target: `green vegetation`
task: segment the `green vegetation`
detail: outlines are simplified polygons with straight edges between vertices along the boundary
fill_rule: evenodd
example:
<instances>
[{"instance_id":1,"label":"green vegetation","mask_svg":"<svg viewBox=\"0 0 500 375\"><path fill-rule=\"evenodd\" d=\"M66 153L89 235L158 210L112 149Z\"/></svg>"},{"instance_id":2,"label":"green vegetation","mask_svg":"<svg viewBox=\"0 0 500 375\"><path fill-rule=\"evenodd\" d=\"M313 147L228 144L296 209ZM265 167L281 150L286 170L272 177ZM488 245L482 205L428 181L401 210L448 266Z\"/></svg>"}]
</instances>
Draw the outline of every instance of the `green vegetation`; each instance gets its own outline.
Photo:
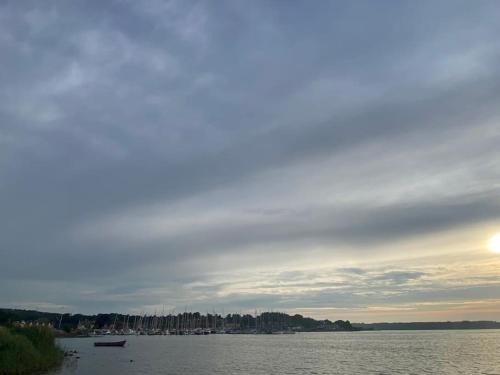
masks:
<instances>
[{"instance_id":1,"label":"green vegetation","mask_svg":"<svg viewBox=\"0 0 500 375\"><path fill-rule=\"evenodd\" d=\"M63 353L55 344L55 339L51 330L46 327L0 327L0 375L21 374L28 374L34 372L46 370L57 365L62 361Z\"/></svg>"}]
</instances>

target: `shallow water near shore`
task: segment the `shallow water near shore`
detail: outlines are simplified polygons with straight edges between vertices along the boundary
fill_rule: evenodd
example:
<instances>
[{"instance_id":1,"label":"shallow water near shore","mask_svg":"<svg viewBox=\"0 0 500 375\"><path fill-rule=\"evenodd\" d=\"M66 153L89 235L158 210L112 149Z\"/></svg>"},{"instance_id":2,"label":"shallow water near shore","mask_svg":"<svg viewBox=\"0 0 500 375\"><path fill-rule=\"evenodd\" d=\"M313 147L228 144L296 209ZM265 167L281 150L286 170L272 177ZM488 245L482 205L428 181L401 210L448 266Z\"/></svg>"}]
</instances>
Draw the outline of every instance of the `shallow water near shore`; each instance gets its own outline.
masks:
<instances>
[{"instance_id":1,"label":"shallow water near shore","mask_svg":"<svg viewBox=\"0 0 500 375\"><path fill-rule=\"evenodd\" d=\"M50 375L89 374L222 374L226 375L241 374L500 374L500 330L464 330L460 331L395 331L324 333L299 333L295 335L220 335L198 336L126 336L127 347L94 348L93 342L97 340L122 340L123 336L100 338L68 338L59 340L60 345L66 350L77 350L80 360L72 357L66 359L62 367L49 373Z\"/></svg>"}]
</instances>

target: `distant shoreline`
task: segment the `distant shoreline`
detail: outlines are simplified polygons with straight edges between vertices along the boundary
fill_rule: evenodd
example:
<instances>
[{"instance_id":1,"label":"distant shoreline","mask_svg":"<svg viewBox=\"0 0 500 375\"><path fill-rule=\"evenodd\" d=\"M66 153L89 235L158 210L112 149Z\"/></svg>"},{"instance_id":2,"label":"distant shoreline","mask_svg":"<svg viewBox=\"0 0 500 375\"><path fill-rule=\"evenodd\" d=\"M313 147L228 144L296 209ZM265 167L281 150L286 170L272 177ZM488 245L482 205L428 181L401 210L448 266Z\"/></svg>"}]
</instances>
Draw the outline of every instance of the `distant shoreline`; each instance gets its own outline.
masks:
<instances>
[{"instance_id":1,"label":"distant shoreline","mask_svg":"<svg viewBox=\"0 0 500 375\"><path fill-rule=\"evenodd\" d=\"M281 326L276 325L261 326L267 321L260 319L252 322L253 316L249 315L236 315L239 324L245 324L236 326L228 320L220 315L213 315L201 316L197 313L186 313L168 316L175 320L177 315L182 320L191 319L187 316L204 318L204 324L212 324L215 319L214 329L221 329L221 323L223 322L234 330L233 334L251 334L258 324L261 331L269 331L269 333L278 333L285 330L292 330L296 332L333 332L409 330L455 330L500 329L500 322L484 320L475 321L401 322L355 323L350 323L349 320L332 322L328 320L317 320L299 315L290 316L284 313L262 313L272 320L274 315L275 324L279 322ZM99 329L116 325L116 330L125 321L127 329L131 324L133 315L125 315L116 313L91 315L81 314L61 314L28 310L23 310L4 308L0 308L0 323L9 321L22 320L29 322L43 322L50 323L53 327L60 326L69 328L74 327L83 322L92 322L100 324ZM76 332L67 328L66 332L56 333L58 337L81 337L83 332ZM158 326L158 320L167 319L166 316L145 316ZM285 321L288 325L284 326ZM170 326L174 329L179 328Z\"/></svg>"},{"instance_id":2,"label":"distant shoreline","mask_svg":"<svg viewBox=\"0 0 500 375\"><path fill-rule=\"evenodd\" d=\"M211 313L203 314L199 312L165 313L142 314L137 315L114 313L92 315L42 312L34 310L4 309L0 308L0 323L4 322L19 326L49 326L60 336L67 335L76 336L117 335L192 335L225 334L292 334L296 332L304 332L355 331L360 329L352 326L348 320L344 321L317 320L303 316L299 314L292 315L282 312L260 312L260 314L223 314Z\"/></svg>"},{"instance_id":3,"label":"distant shoreline","mask_svg":"<svg viewBox=\"0 0 500 375\"><path fill-rule=\"evenodd\" d=\"M369 330L377 331L402 330L457 330L489 329L500 329L500 322L494 321L446 321L444 322L395 322L385 323L387 322L379 323L352 323L352 326L360 329L364 331Z\"/></svg>"}]
</instances>

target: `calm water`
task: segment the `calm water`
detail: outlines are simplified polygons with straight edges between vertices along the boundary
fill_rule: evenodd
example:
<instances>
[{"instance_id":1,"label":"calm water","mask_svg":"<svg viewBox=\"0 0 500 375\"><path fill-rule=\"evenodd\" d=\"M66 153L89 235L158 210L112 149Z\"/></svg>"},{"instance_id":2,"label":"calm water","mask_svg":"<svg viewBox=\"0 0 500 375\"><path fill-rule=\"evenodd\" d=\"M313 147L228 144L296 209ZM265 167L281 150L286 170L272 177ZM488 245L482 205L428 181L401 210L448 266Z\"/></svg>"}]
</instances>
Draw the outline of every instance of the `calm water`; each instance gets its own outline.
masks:
<instances>
[{"instance_id":1,"label":"calm water","mask_svg":"<svg viewBox=\"0 0 500 375\"><path fill-rule=\"evenodd\" d=\"M471 331L402 331L335 333L304 333L293 335L234 335L139 337L127 336L128 346L124 348L93 348L93 339L61 339L61 345L66 348L78 350L80 359L69 358L61 368L50 375L75 374L121 374L222 374L226 375L247 374L465 374L500 374L500 330L475 330Z\"/></svg>"}]
</instances>

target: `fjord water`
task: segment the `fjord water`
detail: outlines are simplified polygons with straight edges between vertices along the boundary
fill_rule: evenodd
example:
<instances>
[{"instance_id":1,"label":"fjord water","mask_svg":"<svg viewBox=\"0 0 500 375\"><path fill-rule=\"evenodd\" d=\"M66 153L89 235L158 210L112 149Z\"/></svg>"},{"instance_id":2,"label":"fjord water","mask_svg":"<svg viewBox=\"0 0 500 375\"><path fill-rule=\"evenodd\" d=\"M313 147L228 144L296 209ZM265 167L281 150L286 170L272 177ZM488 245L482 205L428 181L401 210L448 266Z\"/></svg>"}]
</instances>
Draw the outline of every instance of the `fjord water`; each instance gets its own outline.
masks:
<instances>
[{"instance_id":1,"label":"fjord water","mask_svg":"<svg viewBox=\"0 0 500 375\"><path fill-rule=\"evenodd\" d=\"M64 348L77 350L80 359L68 358L61 368L50 375L87 374L222 374L226 375L247 374L466 374L500 374L500 330L456 331L393 331L330 333L301 333L294 335L220 335L198 336L127 336L128 345L124 348L93 348L93 342L97 339L87 338L61 339L60 343Z\"/></svg>"}]
</instances>

